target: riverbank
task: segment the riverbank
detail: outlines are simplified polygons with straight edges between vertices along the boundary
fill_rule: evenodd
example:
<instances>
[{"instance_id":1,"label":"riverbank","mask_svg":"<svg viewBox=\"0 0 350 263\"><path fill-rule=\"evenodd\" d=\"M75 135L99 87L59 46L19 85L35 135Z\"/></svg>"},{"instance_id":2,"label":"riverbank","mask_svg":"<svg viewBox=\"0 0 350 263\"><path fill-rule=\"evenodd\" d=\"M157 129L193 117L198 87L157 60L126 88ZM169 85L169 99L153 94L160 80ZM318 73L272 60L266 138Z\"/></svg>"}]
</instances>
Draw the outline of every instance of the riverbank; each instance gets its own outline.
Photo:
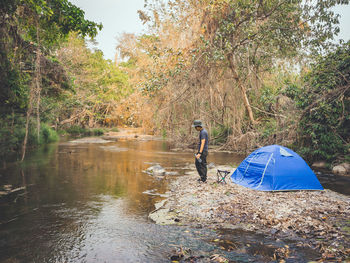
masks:
<instances>
[{"instance_id":1,"label":"riverbank","mask_svg":"<svg viewBox=\"0 0 350 263\"><path fill-rule=\"evenodd\" d=\"M110 131L106 133L102 136L103 139L108 140L114 141L123 140L158 140L163 138L159 137L158 137L154 135L146 134L144 132L141 128L132 128L128 127L130 128L118 128L118 131Z\"/></svg>"},{"instance_id":2,"label":"riverbank","mask_svg":"<svg viewBox=\"0 0 350 263\"><path fill-rule=\"evenodd\" d=\"M237 229L247 230L272 236L277 239L291 239L298 242L298 246L312 248L318 252L321 260L350 260L350 198L329 190L319 191L271 192L256 191L231 183L230 179L226 179L227 184L218 183L216 177L216 169L234 169L229 167L212 167L208 172L208 180L205 184L197 182L198 176L193 165L189 165L187 174L173 179L170 183L169 197L158 205L156 210L150 214L150 218L159 224L171 224L190 225L194 227ZM288 258L287 250L279 258Z\"/></svg>"}]
</instances>

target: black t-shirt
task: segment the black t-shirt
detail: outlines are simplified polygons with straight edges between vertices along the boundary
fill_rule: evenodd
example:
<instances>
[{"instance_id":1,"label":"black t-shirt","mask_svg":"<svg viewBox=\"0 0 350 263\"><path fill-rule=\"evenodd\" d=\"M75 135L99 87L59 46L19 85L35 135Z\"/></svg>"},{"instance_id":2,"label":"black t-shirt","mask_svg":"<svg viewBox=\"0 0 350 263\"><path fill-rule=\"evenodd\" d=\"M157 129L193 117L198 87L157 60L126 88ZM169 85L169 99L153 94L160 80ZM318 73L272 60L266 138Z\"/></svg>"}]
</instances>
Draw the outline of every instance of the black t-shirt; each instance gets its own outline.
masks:
<instances>
[{"instance_id":1,"label":"black t-shirt","mask_svg":"<svg viewBox=\"0 0 350 263\"><path fill-rule=\"evenodd\" d=\"M204 128L200 131L199 136L199 140L198 151L199 153L200 149L202 139L205 139L205 143L203 151L208 151L208 133Z\"/></svg>"}]
</instances>

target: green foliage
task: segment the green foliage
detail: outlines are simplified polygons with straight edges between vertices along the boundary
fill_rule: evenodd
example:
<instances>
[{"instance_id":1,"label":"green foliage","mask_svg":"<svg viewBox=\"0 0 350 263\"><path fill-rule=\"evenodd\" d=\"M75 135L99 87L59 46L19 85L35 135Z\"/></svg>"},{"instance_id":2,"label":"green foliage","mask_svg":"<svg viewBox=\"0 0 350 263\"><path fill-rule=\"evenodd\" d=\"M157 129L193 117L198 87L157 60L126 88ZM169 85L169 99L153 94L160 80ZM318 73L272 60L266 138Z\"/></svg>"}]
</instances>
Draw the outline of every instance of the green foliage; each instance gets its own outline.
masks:
<instances>
[{"instance_id":1,"label":"green foliage","mask_svg":"<svg viewBox=\"0 0 350 263\"><path fill-rule=\"evenodd\" d=\"M42 140L40 144L46 144L58 141L59 139L59 137L56 131L51 128L48 124L44 123L42 123L41 126L41 136Z\"/></svg>"},{"instance_id":2,"label":"green foliage","mask_svg":"<svg viewBox=\"0 0 350 263\"><path fill-rule=\"evenodd\" d=\"M89 129L81 127L82 126L74 125L64 130L69 134L75 136L100 136L104 134L104 130L100 128Z\"/></svg>"},{"instance_id":3,"label":"green foliage","mask_svg":"<svg viewBox=\"0 0 350 263\"><path fill-rule=\"evenodd\" d=\"M162 129L162 137L165 139L167 137L167 133L166 129Z\"/></svg>"},{"instance_id":4,"label":"green foliage","mask_svg":"<svg viewBox=\"0 0 350 263\"><path fill-rule=\"evenodd\" d=\"M6 115L0 119L0 158L6 158L22 150L24 135L25 137L25 118L20 115L16 114ZM55 142L59 139L57 132L51 128L48 124L42 122L40 129L40 136L38 141L36 126L37 125L30 125L28 136L28 141L27 148L35 147L39 145ZM33 124L34 120L30 121Z\"/></svg>"},{"instance_id":5,"label":"green foliage","mask_svg":"<svg viewBox=\"0 0 350 263\"><path fill-rule=\"evenodd\" d=\"M222 144L226 142L228 137L232 134L232 129L233 128L222 125L220 125L213 127L211 130L211 143L216 144Z\"/></svg>"},{"instance_id":6,"label":"green foliage","mask_svg":"<svg viewBox=\"0 0 350 263\"><path fill-rule=\"evenodd\" d=\"M136 60L133 58L128 59L126 62L123 62L119 63L119 66L123 68L135 68L136 64Z\"/></svg>"},{"instance_id":7,"label":"green foliage","mask_svg":"<svg viewBox=\"0 0 350 263\"><path fill-rule=\"evenodd\" d=\"M275 119L273 118L269 118L267 122L264 123L260 129L262 130L261 134L263 139L267 139L268 138L272 135L276 134L277 129L277 124Z\"/></svg>"},{"instance_id":8,"label":"green foliage","mask_svg":"<svg viewBox=\"0 0 350 263\"><path fill-rule=\"evenodd\" d=\"M95 37L102 25L85 19L83 10L72 4L67 0L5 0L0 2L0 37L1 41L0 56L0 99L1 105L0 112L2 121L10 118L10 124L0 124L1 136L1 154L10 153L14 151L20 151L25 133L25 124L24 117L29 105L29 95L35 81L40 82L41 94L41 109L43 113L42 120L51 124L57 124L57 100L68 87L66 73L58 61L52 55L67 37L69 33L74 31L81 36ZM46 124L41 124L40 138L38 139L32 120L29 126L28 147L51 142L58 139L57 134ZM36 70L39 64L40 70Z\"/></svg>"},{"instance_id":9,"label":"green foliage","mask_svg":"<svg viewBox=\"0 0 350 263\"><path fill-rule=\"evenodd\" d=\"M71 81L70 86L70 90L68 90L61 96L57 106L53 110L55 116L62 120L68 119L76 114L80 114L78 118L73 122L68 124L73 125L88 126L90 127L104 125L105 118L110 118L119 102L133 92L133 88L128 84L128 75L116 66L109 60L104 60L102 52L98 50L92 51L87 47L84 39L75 34L71 34L66 42L58 52L58 58L68 74ZM54 105L55 101L51 101L47 103L48 107Z\"/></svg>"},{"instance_id":10,"label":"green foliage","mask_svg":"<svg viewBox=\"0 0 350 263\"><path fill-rule=\"evenodd\" d=\"M166 85L169 81L170 80L167 74L161 73L155 73L151 72L147 78L147 80L142 88L142 92L145 94L149 94L151 96L155 96L159 90L166 86Z\"/></svg>"},{"instance_id":11,"label":"green foliage","mask_svg":"<svg viewBox=\"0 0 350 263\"><path fill-rule=\"evenodd\" d=\"M1 1L0 16L0 38L3 40L0 52L0 83L2 87L0 95L0 99L10 107L25 109L28 102L28 91L34 67L34 62L35 51L38 46L45 57L52 51L54 51L70 32L78 32L80 35L93 37L97 35L97 30L102 28L102 25L85 19L83 11L79 8L71 3L67 0L17 0L15 1ZM45 75L45 67L41 75L50 79L54 76L49 74Z\"/></svg>"},{"instance_id":12,"label":"green foliage","mask_svg":"<svg viewBox=\"0 0 350 263\"><path fill-rule=\"evenodd\" d=\"M39 26L40 41L43 46L47 48L54 47L67 36L71 32L79 32L84 38L85 36L96 37L98 30L102 30L102 25L85 19L84 16L84 11L67 0L21 0L17 8L23 9L25 15L19 18L20 22L25 29L27 39L36 43L37 41L37 30Z\"/></svg>"},{"instance_id":13,"label":"green foliage","mask_svg":"<svg viewBox=\"0 0 350 263\"><path fill-rule=\"evenodd\" d=\"M92 129L91 133L95 136L100 136L104 134L104 130L100 128L94 128L96 129Z\"/></svg>"},{"instance_id":14,"label":"green foliage","mask_svg":"<svg viewBox=\"0 0 350 263\"><path fill-rule=\"evenodd\" d=\"M251 97L252 103L259 105L259 109L264 111L267 112L271 112L271 108L275 105L277 97L280 93L281 86L275 84L275 83L270 85L266 83L267 84L263 83L261 89L260 89L258 94L252 94ZM261 116L265 117L265 113L256 110L256 114L259 118Z\"/></svg>"},{"instance_id":15,"label":"green foliage","mask_svg":"<svg viewBox=\"0 0 350 263\"><path fill-rule=\"evenodd\" d=\"M331 8L338 3L332 0L320 1L287 1L275 0L267 1L251 0L215 0L213 1L173 1L160 7L150 5L145 6L147 15L142 12L145 23L150 23L152 35L144 35L127 48L128 54L141 54L134 60L141 76L135 82L140 83L141 90L156 104L154 109L161 109L163 113L159 114L160 122L167 122L168 115L175 115L174 124L178 124L176 128L169 124L169 130L181 133L181 126L186 126L186 118L180 113L188 112L191 120L200 112L205 113L205 121L213 125L219 119L223 126L234 127L234 136L257 129L262 132L264 139L278 132L274 129L283 129L283 139L289 126L289 116L285 116L282 111L286 108L295 109L293 102L282 96L283 89L288 86L285 92L287 96L294 98L293 88L298 89L298 85L293 83L272 83L272 77L278 80L278 74L272 70L280 64L291 62L290 68L302 56L313 48L323 47L336 35L338 18ZM216 127L212 132L215 137L223 134L218 140L225 140L225 133ZM259 127L260 120L267 127Z\"/></svg>"},{"instance_id":16,"label":"green foliage","mask_svg":"<svg viewBox=\"0 0 350 263\"><path fill-rule=\"evenodd\" d=\"M312 160L322 159L330 161L349 155L350 145L350 45L350 41L338 47L335 51L323 57L320 57L312 67L311 71L305 76L306 86L298 95L298 104L303 112L300 122L299 137L299 143L302 152L307 159Z\"/></svg>"},{"instance_id":17,"label":"green foliage","mask_svg":"<svg viewBox=\"0 0 350 263\"><path fill-rule=\"evenodd\" d=\"M76 136L80 135L85 134L87 133L87 129L84 129L83 127L75 125L72 126L64 130L66 131L66 132L72 135Z\"/></svg>"},{"instance_id":18,"label":"green foliage","mask_svg":"<svg viewBox=\"0 0 350 263\"><path fill-rule=\"evenodd\" d=\"M295 83L288 83L288 84L284 91L283 90L283 95L284 95L294 100L300 95L301 90L299 86Z\"/></svg>"}]
</instances>

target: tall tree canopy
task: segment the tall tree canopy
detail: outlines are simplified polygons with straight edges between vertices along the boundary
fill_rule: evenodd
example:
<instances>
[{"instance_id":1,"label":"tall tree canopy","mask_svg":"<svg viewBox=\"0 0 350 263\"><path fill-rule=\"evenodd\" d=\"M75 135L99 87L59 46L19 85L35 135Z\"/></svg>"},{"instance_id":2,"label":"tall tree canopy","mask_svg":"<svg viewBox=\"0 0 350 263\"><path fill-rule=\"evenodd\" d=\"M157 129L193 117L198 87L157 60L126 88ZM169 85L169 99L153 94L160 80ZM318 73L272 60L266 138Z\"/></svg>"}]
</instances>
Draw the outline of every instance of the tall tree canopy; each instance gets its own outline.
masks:
<instances>
[{"instance_id":1,"label":"tall tree canopy","mask_svg":"<svg viewBox=\"0 0 350 263\"><path fill-rule=\"evenodd\" d=\"M304 155L310 160L314 160L321 159L331 161L337 158L341 158L346 157L348 162L350 161L349 153L350 149L350 41L349 41L323 57L319 57L305 77L306 85L303 89L299 90L294 94L297 98L298 105L302 110L300 126L300 137L298 142Z\"/></svg>"},{"instance_id":2,"label":"tall tree canopy","mask_svg":"<svg viewBox=\"0 0 350 263\"><path fill-rule=\"evenodd\" d=\"M303 82L298 76L302 75L309 65L318 55L327 53L333 45L332 39L339 31L339 16L331 10L339 2L334 0L321 1L251 0L177 0L170 1L150 0L145 3L145 9L139 11L140 18L149 26L149 34L127 39L129 44L133 39L133 44L125 46L126 38L121 39L118 50L135 63L134 80L147 96L147 100L152 101L154 126L171 132L184 140L188 134L191 120L199 118L203 119L216 139L227 138L226 144L236 149L254 148L269 141L275 143L292 143L296 132L295 121L296 112L295 102L285 96L286 89L292 85L303 86ZM347 0L339 4L348 4Z\"/></svg>"},{"instance_id":3,"label":"tall tree canopy","mask_svg":"<svg viewBox=\"0 0 350 263\"><path fill-rule=\"evenodd\" d=\"M70 32L78 32L79 35L94 37L102 25L85 19L83 11L66 0L5 0L0 2L0 39L2 40L0 44L0 83L1 87L0 94L0 99L1 103L0 110L3 117L9 114L17 114L21 115L26 111L26 132L23 146L24 152L27 141L30 117L36 112L38 140L40 131L40 108L42 89L47 94L53 93L48 91L54 89L58 91L57 87L65 88L67 83L67 79L63 68L55 58L55 51L63 40L65 40Z\"/></svg>"},{"instance_id":4,"label":"tall tree canopy","mask_svg":"<svg viewBox=\"0 0 350 263\"><path fill-rule=\"evenodd\" d=\"M0 36L3 40L0 45L0 62L1 72L0 83L2 87L0 97L3 106L9 104L18 108L26 108L26 86L30 80L30 76L34 73L33 56L39 51L45 55L41 58L49 62L53 62L49 58L60 42L67 37L69 32L75 31L84 36L95 37L98 29L103 25L84 19L84 11L72 4L66 0L6 0L1 2L0 15Z\"/></svg>"}]
</instances>

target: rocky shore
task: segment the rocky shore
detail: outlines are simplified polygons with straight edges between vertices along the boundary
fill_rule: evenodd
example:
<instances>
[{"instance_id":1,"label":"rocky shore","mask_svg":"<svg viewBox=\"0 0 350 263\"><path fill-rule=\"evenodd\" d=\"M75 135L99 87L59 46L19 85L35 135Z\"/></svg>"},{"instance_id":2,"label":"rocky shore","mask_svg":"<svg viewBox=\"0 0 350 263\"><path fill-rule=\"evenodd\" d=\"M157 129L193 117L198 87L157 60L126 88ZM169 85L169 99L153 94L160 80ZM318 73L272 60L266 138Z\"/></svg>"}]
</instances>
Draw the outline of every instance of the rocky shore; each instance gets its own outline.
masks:
<instances>
[{"instance_id":1,"label":"rocky shore","mask_svg":"<svg viewBox=\"0 0 350 263\"><path fill-rule=\"evenodd\" d=\"M171 224L190 225L194 227L237 229L247 230L272 236L277 239L290 239L298 241L300 245L316 250L320 256L320 262L334 261L338 262L350 260L350 197L339 194L330 190L318 191L263 192L249 189L232 183L228 177L226 180L227 184L217 182L216 169L233 171L233 167L211 167L208 172L208 179L206 184L197 182L198 176L193 165L189 165L189 171L183 176L179 176L171 180L167 199L163 200L149 216L153 220L159 224ZM288 258L288 252L280 254L280 259Z\"/></svg>"}]
</instances>

